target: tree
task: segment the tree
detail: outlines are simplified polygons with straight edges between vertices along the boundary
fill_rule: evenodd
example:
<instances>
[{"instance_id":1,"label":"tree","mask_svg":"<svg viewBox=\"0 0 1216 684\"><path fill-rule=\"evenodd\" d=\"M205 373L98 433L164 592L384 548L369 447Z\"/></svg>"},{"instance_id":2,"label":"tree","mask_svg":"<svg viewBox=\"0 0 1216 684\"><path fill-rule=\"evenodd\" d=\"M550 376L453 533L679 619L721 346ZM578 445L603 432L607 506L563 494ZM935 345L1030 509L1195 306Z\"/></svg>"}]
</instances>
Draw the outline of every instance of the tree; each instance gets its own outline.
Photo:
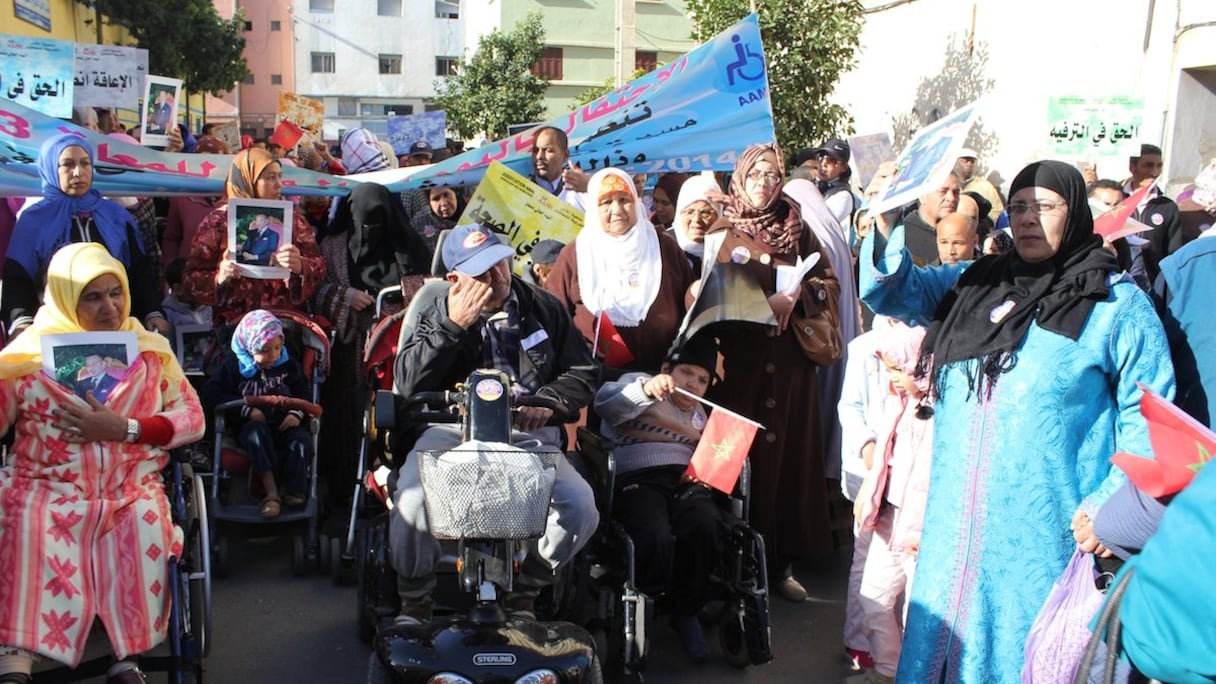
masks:
<instances>
[{"instance_id":1,"label":"tree","mask_svg":"<svg viewBox=\"0 0 1216 684\"><path fill-rule=\"evenodd\" d=\"M858 45L862 24L863 6L856 0L756 0L761 35L767 60L769 85L778 142L789 156L804 147L821 143L828 138L852 133L853 119L844 108L828 101L841 75L856 64L854 52ZM686 4L693 21L692 39L703 42L728 28L749 13L749 0L687 0Z\"/></svg>"},{"instance_id":2,"label":"tree","mask_svg":"<svg viewBox=\"0 0 1216 684\"><path fill-rule=\"evenodd\" d=\"M570 107L572 111L589 103L611 92L616 88L615 77L609 77L603 85L589 88L577 95L574 102ZM650 72L645 69L637 68L628 80L631 82ZM658 64L656 68L664 65Z\"/></svg>"},{"instance_id":3,"label":"tree","mask_svg":"<svg viewBox=\"0 0 1216 684\"><path fill-rule=\"evenodd\" d=\"M234 84L244 80L249 74L243 54L245 44L243 15L239 10L231 20L221 18L210 0L175 0L171 3L160 0L75 0L80 4L96 10L108 18L108 23L126 28L137 46L149 50L149 70L152 74L182 78L187 91L220 94L231 90Z\"/></svg>"},{"instance_id":4,"label":"tree","mask_svg":"<svg viewBox=\"0 0 1216 684\"><path fill-rule=\"evenodd\" d=\"M460 60L454 75L436 81L436 102L446 113L448 126L463 139L468 140L483 135L492 140L506 137L508 125L536 121L546 112L543 98L549 82L531 71L544 50L544 32L539 13L530 13L507 34L496 29L481 39L472 58Z\"/></svg>"}]
</instances>

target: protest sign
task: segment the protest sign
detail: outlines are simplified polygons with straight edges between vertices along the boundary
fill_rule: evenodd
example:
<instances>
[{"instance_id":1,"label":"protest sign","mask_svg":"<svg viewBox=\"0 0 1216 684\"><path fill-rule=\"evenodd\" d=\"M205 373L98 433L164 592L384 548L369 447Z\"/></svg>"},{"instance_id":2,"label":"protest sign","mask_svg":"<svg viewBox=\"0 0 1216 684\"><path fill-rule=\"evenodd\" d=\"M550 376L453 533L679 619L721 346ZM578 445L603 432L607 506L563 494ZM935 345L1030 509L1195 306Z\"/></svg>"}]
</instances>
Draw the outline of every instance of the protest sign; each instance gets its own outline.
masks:
<instances>
[{"instance_id":1,"label":"protest sign","mask_svg":"<svg viewBox=\"0 0 1216 684\"><path fill-rule=\"evenodd\" d=\"M896 170L886 187L874 197L869 206L871 214L882 213L913 201L932 188L938 187L954 167L977 114L977 104L973 103L955 111L917 133L896 161Z\"/></svg>"},{"instance_id":2,"label":"protest sign","mask_svg":"<svg viewBox=\"0 0 1216 684\"><path fill-rule=\"evenodd\" d=\"M860 188L866 188L877 169L883 162L894 160L892 145L888 132L874 134L855 136L848 138L850 148L852 169L857 176Z\"/></svg>"},{"instance_id":3,"label":"protest sign","mask_svg":"<svg viewBox=\"0 0 1216 684\"><path fill-rule=\"evenodd\" d=\"M320 141L323 139L324 105L322 101L298 95L294 93L280 92L278 100L277 122L289 121L304 131L304 142Z\"/></svg>"},{"instance_id":4,"label":"protest sign","mask_svg":"<svg viewBox=\"0 0 1216 684\"><path fill-rule=\"evenodd\" d=\"M218 195L224 193L224 183L232 162L231 155L169 153L124 142L74 125L5 100L0 100L0 196L41 196L40 179L36 163L40 147L47 138L64 133L77 135L89 142L95 150L93 187L110 197L129 196ZM283 172L284 195L344 195L361 180L351 177L338 177L295 167L284 167Z\"/></svg>"},{"instance_id":5,"label":"protest sign","mask_svg":"<svg viewBox=\"0 0 1216 684\"><path fill-rule=\"evenodd\" d=\"M636 173L684 172L732 168L739 155L750 145L775 140L764 54L756 15L750 15L697 48L650 73L548 123L568 133L571 161L590 173L609 166L620 167ZM442 186L475 184L494 160L523 175L532 174L531 150L537 128L533 128L428 167L422 172L402 175L388 185L391 191Z\"/></svg>"},{"instance_id":6,"label":"protest sign","mask_svg":"<svg viewBox=\"0 0 1216 684\"><path fill-rule=\"evenodd\" d=\"M1098 158L1125 158L1138 155L1140 148L1140 131L1143 121L1143 99L1126 96L1096 97L1061 96L1048 98L1047 122L1050 128L1047 134L1049 154L1067 159L1090 160Z\"/></svg>"},{"instance_id":7,"label":"protest sign","mask_svg":"<svg viewBox=\"0 0 1216 684\"><path fill-rule=\"evenodd\" d=\"M50 0L13 0L14 14L17 18L30 23L48 32L52 31Z\"/></svg>"},{"instance_id":8,"label":"protest sign","mask_svg":"<svg viewBox=\"0 0 1216 684\"><path fill-rule=\"evenodd\" d=\"M411 115L402 115L390 116L386 122L388 141L397 155L407 154L411 145L419 141L425 141L435 149L446 148L446 113L442 111L435 111Z\"/></svg>"},{"instance_id":9,"label":"protest sign","mask_svg":"<svg viewBox=\"0 0 1216 684\"><path fill-rule=\"evenodd\" d=\"M148 50L122 46L77 43L75 47L74 66L74 106L88 106L114 108L137 109L139 98L143 95L148 68Z\"/></svg>"},{"instance_id":10,"label":"protest sign","mask_svg":"<svg viewBox=\"0 0 1216 684\"><path fill-rule=\"evenodd\" d=\"M54 117L71 118L73 102L75 46L72 42L12 35L0 35L0 93L10 101Z\"/></svg>"},{"instance_id":11,"label":"protest sign","mask_svg":"<svg viewBox=\"0 0 1216 684\"><path fill-rule=\"evenodd\" d=\"M239 152L241 148L239 122L234 120L220 123L214 123L212 129L212 135L225 143L233 154Z\"/></svg>"},{"instance_id":12,"label":"protest sign","mask_svg":"<svg viewBox=\"0 0 1216 684\"><path fill-rule=\"evenodd\" d=\"M567 244L575 238L583 223L583 213L500 163L494 162L489 167L457 223L484 223L495 231L506 236L517 254L512 267L517 275L522 275L532 249L540 240L551 239Z\"/></svg>"},{"instance_id":13,"label":"protest sign","mask_svg":"<svg viewBox=\"0 0 1216 684\"><path fill-rule=\"evenodd\" d=\"M145 80L146 87L141 112L141 143L146 146L164 147L168 145L169 132L177 123L178 106L182 87L182 80L149 75Z\"/></svg>"}]
</instances>

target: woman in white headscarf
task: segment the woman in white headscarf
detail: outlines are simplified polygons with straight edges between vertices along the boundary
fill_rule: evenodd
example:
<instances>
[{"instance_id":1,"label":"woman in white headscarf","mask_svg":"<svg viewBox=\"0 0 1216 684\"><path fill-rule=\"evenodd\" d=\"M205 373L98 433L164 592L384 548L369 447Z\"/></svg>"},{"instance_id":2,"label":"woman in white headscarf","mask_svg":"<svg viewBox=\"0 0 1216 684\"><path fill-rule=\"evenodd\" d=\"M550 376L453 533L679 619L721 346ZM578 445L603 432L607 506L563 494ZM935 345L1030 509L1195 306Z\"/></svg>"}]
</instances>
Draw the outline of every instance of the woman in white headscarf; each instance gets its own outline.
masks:
<instances>
[{"instance_id":1,"label":"woman in white headscarf","mask_svg":"<svg viewBox=\"0 0 1216 684\"><path fill-rule=\"evenodd\" d=\"M578 237L561 251L545 287L559 298L572 316L577 327L610 368L651 371L659 369L685 315L686 294L695 277L677 242L658 232L646 216L630 176L619 169L604 169L590 178L587 197L594 203L585 214L584 226ZM622 354L619 344L613 345L604 325L596 326L603 313L618 333L629 354Z\"/></svg>"},{"instance_id":2,"label":"woman in white headscarf","mask_svg":"<svg viewBox=\"0 0 1216 684\"><path fill-rule=\"evenodd\" d=\"M681 187L676 204L673 226L665 232L675 239L688 258L694 274L701 273L705 234L721 216L721 205L713 198L722 194L721 189L712 175L698 175L687 179Z\"/></svg>"}]
</instances>

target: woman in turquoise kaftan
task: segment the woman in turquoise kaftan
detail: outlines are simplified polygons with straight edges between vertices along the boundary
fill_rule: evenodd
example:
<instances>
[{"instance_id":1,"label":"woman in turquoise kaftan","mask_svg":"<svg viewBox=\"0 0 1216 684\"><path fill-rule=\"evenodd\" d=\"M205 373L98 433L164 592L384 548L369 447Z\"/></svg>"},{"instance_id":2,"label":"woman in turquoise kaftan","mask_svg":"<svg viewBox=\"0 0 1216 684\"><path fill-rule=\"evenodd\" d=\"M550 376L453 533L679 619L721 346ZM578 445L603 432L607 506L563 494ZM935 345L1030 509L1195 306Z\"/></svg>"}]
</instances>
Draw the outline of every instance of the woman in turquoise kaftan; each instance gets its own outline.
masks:
<instances>
[{"instance_id":1,"label":"woman in turquoise kaftan","mask_svg":"<svg viewBox=\"0 0 1216 684\"><path fill-rule=\"evenodd\" d=\"M868 236L862 248L862 298L874 311L908 320L932 321L921 357L933 353L935 408L933 469L916 578L913 584L897 680L914 684L1019 682L1026 636L1055 579L1062 573L1077 544L1100 553L1089 519L1125 478L1108 460L1117 451L1151 455L1146 426L1138 407L1143 385L1169 398L1174 394L1174 376L1163 328L1146 294L1117 274L1116 261L1102 250L1086 205L1084 181L1074 167L1058 162L1039 162L1024 169L1013 182L1009 207L1016 250L973 263L927 269L915 268L903 244L903 228L897 226L883 246L882 234Z\"/></svg>"}]
</instances>

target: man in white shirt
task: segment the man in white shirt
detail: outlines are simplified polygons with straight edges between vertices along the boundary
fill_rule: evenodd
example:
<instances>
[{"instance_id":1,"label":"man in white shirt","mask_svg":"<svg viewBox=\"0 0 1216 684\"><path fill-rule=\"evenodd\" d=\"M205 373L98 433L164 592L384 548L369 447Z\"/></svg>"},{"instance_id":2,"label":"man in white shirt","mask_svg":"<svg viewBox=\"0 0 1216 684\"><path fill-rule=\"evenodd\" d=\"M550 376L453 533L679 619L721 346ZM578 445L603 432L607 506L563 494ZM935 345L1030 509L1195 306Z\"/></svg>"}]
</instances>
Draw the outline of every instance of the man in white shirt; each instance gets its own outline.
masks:
<instances>
[{"instance_id":1,"label":"man in white shirt","mask_svg":"<svg viewBox=\"0 0 1216 684\"><path fill-rule=\"evenodd\" d=\"M568 138L563 130L553 127L544 127L539 130L534 140L532 154L534 170L530 180L559 198L581 211L586 211L582 195L587 189L588 175L577 166L569 165Z\"/></svg>"}]
</instances>

